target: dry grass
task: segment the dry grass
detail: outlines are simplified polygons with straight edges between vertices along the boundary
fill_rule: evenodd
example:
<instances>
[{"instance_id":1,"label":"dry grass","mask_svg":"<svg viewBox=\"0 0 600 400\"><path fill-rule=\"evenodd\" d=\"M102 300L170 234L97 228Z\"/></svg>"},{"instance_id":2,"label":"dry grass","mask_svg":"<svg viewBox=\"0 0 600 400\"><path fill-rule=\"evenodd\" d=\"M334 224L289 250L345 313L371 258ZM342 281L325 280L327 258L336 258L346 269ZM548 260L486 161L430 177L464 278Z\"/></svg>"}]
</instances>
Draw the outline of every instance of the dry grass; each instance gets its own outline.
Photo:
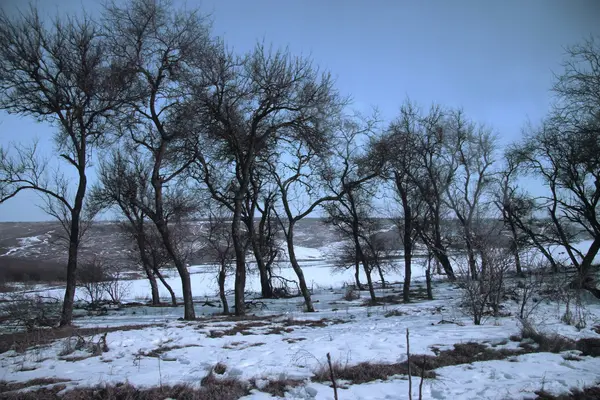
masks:
<instances>
[{"instance_id":1,"label":"dry grass","mask_svg":"<svg viewBox=\"0 0 600 400\"><path fill-rule=\"evenodd\" d=\"M150 351L141 353L141 355L148 357L152 357L159 358L163 354L170 351L180 349L191 347L200 347L199 345L195 345L189 344L191 345L183 345L163 346L159 347Z\"/></svg>"},{"instance_id":2,"label":"dry grass","mask_svg":"<svg viewBox=\"0 0 600 400\"><path fill-rule=\"evenodd\" d=\"M46 386L60 383L69 382L69 379L53 378L38 378L23 382L14 382L0 381L0 393L4 393L23 389L35 386Z\"/></svg>"},{"instance_id":3,"label":"dry grass","mask_svg":"<svg viewBox=\"0 0 600 400\"><path fill-rule=\"evenodd\" d=\"M300 386L305 383L301 380L285 379L280 379L278 380L270 380L267 384L263 386L259 389L261 392L268 393L278 398L283 398L286 392L295 387ZM251 384L256 387L256 381L252 380Z\"/></svg>"},{"instance_id":4,"label":"dry grass","mask_svg":"<svg viewBox=\"0 0 600 400\"><path fill-rule=\"evenodd\" d=\"M245 336L250 335L277 335L285 333L290 333L294 331L293 327L305 327L318 328L325 327L329 325L346 323L347 321L340 319L301 320L296 320L291 318L281 322L272 322L259 319L236 323L233 327L223 327L223 329L213 329L209 330L208 337L213 338L219 338L225 336L236 336L238 333ZM263 328L267 329L255 332L250 330ZM212 326L215 328L219 326Z\"/></svg>"},{"instance_id":5,"label":"dry grass","mask_svg":"<svg viewBox=\"0 0 600 400\"><path fill-rule=\"evenodd\" d=\"M519 346L531 351L544 352L559 353L563 351L572 350L576 349L576 342L570 339L557 334L540 332L532 325L526 321L521 321L522 326L521 331L521 335L522 339L532 339L538 346L523 342Z\"/></svg>"},{"instance_id":6,"label":"dry grass","mask_svg":"<svg viewBox=\"0 0 600 400\"><path fill-rule=\"evenodd\" d=\"M1 394L0 398L10 400L127 400L163 400L167 398L193 400L236 400L249 394L249 386L239 381L231 379L219 379L210 374L201 381L201 387L197 388L187 385L164 386L145 389L139 389L129 384L120 384L103 387L74 389L67 391L62 397L57 394L59 390L45 389L20 393L12 392Z\"/></svg>"},{"instance_id":7,"label":"dry grass","mask_svg":"<svg viewBox=\"0 0 600 400\"><path fill-rule=\"evenodd\" d=\"M86 328L68 327L49 329L40 329L30 332L18 332L0 335L0 353L13 349L18 352L22 352L31 347L46 345L60 339L68 338L78 336L82 337L103 334L109 332L122 331L139 330L151 327L163 326L160 324L148 324L146 325L134 325L111 327Z\"/></svg>"},{"instance_id":8,"label":"dry grass","mask_svg":"<svg viewBox=\"0 0 600 400\"><path fill-rule=\"evenodd\" d=\"M582 352L585 356L600 357L600 338L585 338L583 339L579 339L576 343L576 349Z\"/></svg>"},{"instance_id":9,"label":"dry grass","mask_svg":"<svg viewBox=\"0 0 600 400\"><path fill-rule=\"evenodd\" d=\"M600 399L600 386L591 387L585 388L583 390L579 389L571 389L570 393L557 396L551 394L542 390L542 391L535 392L537 396L535 400L596 400Z\"/></svg>"},{"instance_id":10,"label":"dry grass","mask_svg":"<svg viewBox=\"0 0 600 400\"><path fill-rule=\"evenodd\" d=\"M332 366L336 379L347 380L354 384L358 384L380 380L387 380L390 376L399 375L408 375L408 367L406 363L395 363L391 364L383 363L378 363L364 362L356 365L343 365L339 363L333 363ZM324 364L316 371L312 381L325 382L331 381L329 366ZM433 378L437 375L430 370L425 373L425 378ZM413 370L416 375L420 375L421 371Z\"/></svg>"},{"instance_id":11,"label":"dry grass","mask_svg":"<svg viewBox=\"0 0 600 400\"><path fill-rule=\"evenodd\" d=\"M524 354L525 350L497 349L488 347L484 344L473 342L466 342L468 343L455 344L452 350L436 350L436 356L422 355L411 355L411 360L419 369L424 367L427 371L443 367L464 364L481 361L502 360L515 355Z\"/></svg>"},{"instance_id":12,"label":"dry grass","mask_svg":"<svg viewBox=\"0 0 600 400\"><path fill-rule=\"evenodd\" d=\"M424 378L433 378L437 375L432 371L441 367L472 363L478 361L502 360L517 354L525 354L525 350L494 349L480 343L470 342L461 344L455 344L453 350L436 350L437 356L423 355L411 355L411 373L415 376L420 376L424 369ZM343 365L339 363L333 363L334 373L337 379L347 380L357 384L379 380L385 380L394 375L408 375L408 366L407 362L388 364L390 363L377 363L365 362L355 365ZM323 382L327 382L331 379L328 365L322 365L315 373L313 380Z\"/></svg>"}]
</instances>

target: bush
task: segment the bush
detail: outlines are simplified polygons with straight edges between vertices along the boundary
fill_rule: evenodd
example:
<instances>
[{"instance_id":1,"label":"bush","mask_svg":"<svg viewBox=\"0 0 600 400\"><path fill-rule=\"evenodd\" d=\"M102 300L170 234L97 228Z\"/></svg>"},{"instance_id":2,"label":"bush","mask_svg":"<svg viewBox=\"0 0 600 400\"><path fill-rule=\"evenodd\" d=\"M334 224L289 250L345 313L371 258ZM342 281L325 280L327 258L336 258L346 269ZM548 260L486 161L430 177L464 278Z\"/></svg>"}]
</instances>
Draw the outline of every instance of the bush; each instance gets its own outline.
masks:
<instances>
[{"instance_id":1,"label":"bush","mask_svg":"<svg viewBox=\"0 0 600 400\"><path fill-rule=\"evenodd\" d=\"M4 326L10 326L17 330L24 329L27 331L32 331L38 328L55 326L58 322L60 318L61 304L60 300L55 298L46 298L38 295L32 296L28 296L23 291L11 293L8 297L8 301L0 306L1 319Z\"/></svg>"},{"instance_id":2,"label":"bush","mask_svg":"<svg viewBox=\"0 0 600 400\"><path fill-rule=\"evenodd\" d=\"M532 339L538 346L536 351L541 352L559 353L563 351L576 349L576 342L568 338L555 334L551 334L538 331L528 320L521 320L521 337L524 339ZM521 345L525 347L530 345Z\"/></svg>"},{"instance_id":3,"label":"bush","mask_svg":"<svg viewBox=\"0 0 600 400\"><path fill-rule=\"evenodd\" d=\"M347 301L351 301L355 300L360 299L360 293L357 289L352 286L347 286L345 292L343 299Z\"/></svg>"},{"instance_id":4,"label":"bush","mask_svg":"<svg viewBox=\"0 0 600 400\"><path fill-rule=\"evenodd\" d=\"M486 262L484 267L482 262L478 262L478 272L479 278L476 280L471 279L469 270L462 271L464 276L458 281L458 286L461 290L463 295L463 306L468 314L472 317L475 325L479 325L483 322L484 318L490 311L494 317L499 316L501 303L506 291L506 287L505 276L507 271L510 270L512 261L510 253L504 249L482 246L484 247L481 251Z\"/></svg>"}]
</instances>

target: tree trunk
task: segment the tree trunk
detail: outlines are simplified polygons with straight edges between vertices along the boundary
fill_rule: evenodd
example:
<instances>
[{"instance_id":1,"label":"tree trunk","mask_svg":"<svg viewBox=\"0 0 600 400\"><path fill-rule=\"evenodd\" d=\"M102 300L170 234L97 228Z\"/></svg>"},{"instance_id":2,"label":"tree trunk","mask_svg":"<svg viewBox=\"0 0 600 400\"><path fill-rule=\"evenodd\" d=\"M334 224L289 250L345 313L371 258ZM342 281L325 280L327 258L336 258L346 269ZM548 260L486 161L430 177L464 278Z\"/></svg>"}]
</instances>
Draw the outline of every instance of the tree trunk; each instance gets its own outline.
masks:
<instances>
[{"instance_id":1,"label":"tree trunk","mask_svg":"<svg viewBox=\"0 0 600 400\"><path fill-rule=\"evenodd\" d=\"M403 287L403 301L406 303L410 302L410 287L412 271L413 228L413 215L412 208L409 202L409 195L407 187L405 185L403 177L396 171L394 174L395 178L396 187L400 195L404 214L403 238L405 273Z\"/></svg>"},{"instance_id":2,"label":"tree trunk","mask_svg":"<svg viewBox=\"0 0 600 400\"><path fill-rule=\"evenodd\" d=\"M407 230L406 227L406 221L405 223L405 228L403 244L404 250L405 273L403 285L403 301L406 303L410 302L410 288L412 272L412 235L411 229Z\"/></svg>"},{"instance_id":3,"label":"tree trunk","mask_svg":"<svg viewBox=\"0 0 600 400\"><path fill-rule=\"evenodd\" d=\"M150 266L143 262L143 268L151 287L152 305L160 305L160 297L157 283L156 278L153 273L152 269Z\"/></svg>"},{"instance_id":4,"label":"tree trunk","mask_svg":"<svg viewBox=\"0 0 600 400\"><path fill-rule=\"evenodd\" d=\"M522 277L523 275L520 256L519 252L519 248L518 233L513 221L509 218L509 224L511 232L512 237L511 238L511 243L510 247L514 258L517 275Z\"/></svg>"},{"instance_id":5,"label":"tree trunk","mask_svg":"<svg viewBox=\"0 0 600 400\"><path fill-rule=\"evenodd\" d=\"M428 267L426 271L426 287L428 300L433 300L432 288L431 271L429 267Z\"/></svg>"},{"instance_id":6,"label":"tree trunk","mask_svg":"<svg viewBox=\"0 0 600 400\"><path fill-rule=\"evenodd\" d=\"M71 325L74 304L74 300L76 285L76 274L78 254L78 238L73 242L72 237L69 244L67 268L67 279L61 315L60 326L66 326Z\"/></svg>"},{"instance_id":7,"label":"tree trunk","mask_svg":"<svg viewBox=\"0 0 600 400\"><path fill-rule=\"evenodd\" d=\"M365 272L370 296L372 302L375 303L377 299L376 296L372 280L371 274L371 270L369 267L367 262L363 261L363 268Z\"/></svg>"},{"instance_id":8,"label":"tree trunk","mask_svg":"<svg viewBox=\"0 0 600 400\"><path fill-rule=\"evenodd\" d=\"M362 287L360 280L360 263L357 257L355 260L355 272L354 277L355 275L355 280L358 292L359 291L360 291Z\"/></svg>"},{"instance_id":9,"label":"tree trunk","mask_svg":"<svg viewBox=\"0 0 600 400\"><path fill-rule=\"evenodd\" d=\"M162 274L159 270L158 268L154 268L154 274L158 277L162 284L167 290L169 293L171 298L171 302L172 306L177 306L177 300L174 292L172 288L166 281Z\"/></svg>"},{"instance_id":10,"label":"tree trunk","mask_svg":"<svg viewBox=\"0 0 600 400\"><path fill-rule=\"evenodd\" d=\"M142 262L142 266L149 282L151 287L152 305L160 305L160 297L156 280L154 273L153 265L147 255L146 251L147 243L144 236L143 228L140 224L140 228L132 223L134 229L139 230L135 234L136 239L140 256Z\"/></svg>"},{"instance_id":11,"label":"tree trunk","mask_svg":"<svg viewBox=\"0 0 600 400\"><path fill-rule=\"evenodd\" d=\"M594 259L600 250L600 236L595 238L587 252L584 258L580 264L579 275L579 287L583 288L586 284L592 265Z\"/></svg>"},{"instance_id":12,"label":"tree trunk","mask_svg":"<svg viewBox=\"0 0 600 400\"><path fill-rule=\"evenodd\" d=\"M232 222L232 237L236 259L236 267L234 287L235 297L234 304L236 317L245 315L245 290L246 272L245 251L246 247L243 240L241 229L241 218L243 197L238 196L236 199Z\"/></svg>"},{"instance_id":13,"label":"tree trunk","mask_svg":"<svg viewBox=\"0 0 600 400\"><path fill-rule=\"evenodd\" d=\"M61 315L60 326L66 326L71 325L72 319L77 278L76 275L78 260L78 252L80 241L80 217L87 185L87 178L85 174L85 166L86 146L85 137L83 137L81 143L78 158L80 163L79 174L79 182L71 215L67 268L67 277L66 286Z\"/></svg>"},{"instance_id":14,"label":"tree trunk","mask_svg":"<svg viewBox=\"0 0 600 400\"><path fill-rule=\"evenodd\" d=\"M465 241L467 252L468 260L470 275L471 280L478 280L479 276L478 275L476 259L473 247L469 238Z\"/></svg>"},{"instance_id":15,"label":"tree trunk","mask_svg":"<svg viewBox=\"0 0 600 400\"><path fill-rule=\"evenodd\" d=\"M435 249L432 251L437 259L441 265L449 280L451 281L455 281L456 279L454 272L451 266L451 264L449 258L445 252Z\"/></svg>"},{"instance_id":16,"label":"tree trunk","mask_svg":"<svg viewBox=\"0 0 600 400\"><path fill-rule=\"evenodd\" d=\"M229 308L225 292L226 269L226 265L221 265L221 267L218 278L219 292L220 297L223 308L223 313L226 315L230 314L229 313Z\"/></svg>"},{"instance_id":17,"label":"tree trunk","mask_svg":"<svg viewBox=\"0 0 600 400\"><path fill-rule=\"evenodd\" d=\"M377 266L378 272L382 285L382 289L386 289L386 284L383 271L380 265L378 264Z\"/></svg>"},{"instance_id":18,"label":"tree trunk","mask_svg":"<svg viewBox=\"0 0 600 400\"><path fill-rule=\"evenodd\" d=\"M294 223L292 221L289 225L288 231L286 237L287 241L287 245L289 256L290 262L298 278L300 289L305 301L306 311L309 312L314 312L315 310L312 302L311 295L306 283L303 272L296 258L294 248L294 235L293 231L294 227Z\"/></svg>"},{"instance_id":19,"label":"tree trunk","mask_svg":"<svg viewBox=\"0 0 600 400\"><path fill-rule=\"evenodd\" d=\"M157 228L162 237L167 252L174 263L180 277L182 285L182 290L184 306L184 320L195 320L195 314L190 276L187 268L177 253L171 242L170 236L168 230L164 221L158 221Z\"/></svg>"},{"instance_id":20,"label":"tree trunk","mask_svg":"<svg viewBox=\"0 0 600 400\"><path fill-rule=\"evenodd\" d=\"M260 247L257 242L254 231L251 238L253 250L255 257L260 276L261 290L261 298L273 298L273 292L267 266L266 265Z\"/></svg>"}]
</instances>

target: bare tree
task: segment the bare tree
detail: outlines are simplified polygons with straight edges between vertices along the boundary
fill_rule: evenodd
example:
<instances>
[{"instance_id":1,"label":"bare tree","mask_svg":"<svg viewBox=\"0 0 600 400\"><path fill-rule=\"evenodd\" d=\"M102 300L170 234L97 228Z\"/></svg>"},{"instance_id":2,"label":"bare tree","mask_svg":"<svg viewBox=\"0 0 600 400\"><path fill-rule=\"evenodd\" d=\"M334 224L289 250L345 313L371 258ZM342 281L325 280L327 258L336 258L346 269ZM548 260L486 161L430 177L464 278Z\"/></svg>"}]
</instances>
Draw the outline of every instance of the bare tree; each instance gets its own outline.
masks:
<instances>
[{"instance_id":1,"label":"bare tree","mask_svg":"<svg viewBox=\"0 0 600 400\"><path fill-rule=\"evenodd\" d=\"M133 163L128 161L122 151L115 149L108 158L101 161L98 173L99 182L92 189L90 196L90 201L97 208L107 208L114 207L126 219L120 226L125 233L134 240L136 249L135 261L140 263L151 286L152 304L156 305L160 304L160 300L157 277L170 293L172 305L176 306L177 302L173 290L163 277L160 268L169 262L169 256L166 252L158 233L149 223L148 218L140 204L150 194L149 189L150 182L147 171L152 168L136 153L131 154Z\"/></svg>"},{"instance_id":2,"label":"bare tree","mask_svg":"<svg viewBox=\"0 0 600 400\"><path fill-rule=\"evenodd\" d=\"M36 148L0 149L0 203L15 196L22 190L32 189L41 194L46 202L48 211L60 221L68 236L67 280L60 325L71 325L79 250L82 235L84 204L88 182L87 172L94 149L107 141L107 120L118 114L128 92L130 77L122 63L112 58L100 27L88 17L55 19L51 25L44 24L36 9L32 8L11 18L4 11L0 11L0 93L0 109L47 123L56 128L54 139L56 155L74 171L75 193L70 192L71 186L65 175L57 173L53 183L46 174L47 162L37 157Z\"/></svg>"},{"instance_id":3,"label":"bare tree","mask_svg":"<svg viewBox=\"0 0 600 400\"><path fill-rule=\"evenodd\" d=\"M417 147L416 134L418 127L418 111L416 105L408 101L400 108L400 116L391 123L386 134L380 142L376 144L377 150L384 153L386 158L385 177L388 181L392 182L395 194L396 202L400 204L400 212L393 211L393 220L398 229L403 244L404 271L403 302L410 302L410 287L412 271L413 249L418 236L417 223L419 216L424 213L424 204L414 180L419 176L419 165L415 151Z\"/></svg>"},{"instance_id":4,"label":"bare tree","mask_svg":"<svg viewBox=\"0 0 600 400\"><path fill-rule=\"evenodd\" d=\"M494 177L492 167L495 161L494 154L496 149L495 138L488 129L482 126L477 126L466 119L462 111L455 111L450 114L449 119L445 127L445 138L447 149L447 158L448 168L454 171L451 184L445 187L445 201L456 217L462 228L469 266L470 277L475 280L479 278L476 259L478 252L483 253L477 247L477 243L482 243L481 239L477 237L476 232L486 222L481 219L484 215L483 209L488 201L485 197ZM485 274L485 262L480 271Z\"/></svg>"},{"instance_id":5,"label":"bare tree","mask_svg":"<svg viewBox=\"0 0 600 400\"><path fill-rule=\"evenodd\" d=\"M448 254L448 244L443 231L443 221L448 211L444 199L447 188L451 185L457 166L448 163L448 156L445 144L445 128L447 113L439 106L432 106L428 113L424 114L417 106L409 102L403 107L401 119L406 120L400 125L402 134L409 136L406 140L405 151L411 151L414 156L410 161L411 168L403 168L401 178L409 180L414 187L413 193L422 207L421 211L410 219L411 224L410 229L415 229L419 237L441 265L449 280L456 280L455 276ZM404 234L405 239L411 235Z\"/></svg>"},{"instance_id":6,"label":"bare tree","mask_svg":"<svg viewBox=\"0 0 600 400\"><path fill-rule=\"evenodd\" d=\"M210 190L214 198L229 208L232 213L232 231L236 254L235 303L236 315L244 314L244 292L246 276L246 243L242 229L245 199L259 158L268 158L270 153L282 139L296 140L312 148L321 148L327 145L326 135L331 119L338 114L343 103L334 87L330 74L320 72L306 59L293 57L286 51L273 52L260 45L246 57L237 58L223 52L206 71L205 78L210 84L210 90L204 90L203 85L195 93L193 104L204 122L205 140L207 144L198 158L198 177ZM232 165L217 170L216 165Z\"/></svg>"},{"instance_id":7,"label":"bare tree","mask_svg":"<svg viewBox=\"0 0 600 400\"><path fill-rule=\"evenodd\" d=\"M368 157L361 163L356 162L359 155L354 152L358 149L355 139L362 134L367 136L372 132L375 121L361 121L354 118L340 121L337 138L333 138L328 151L322 148L317 151L300 142L292 141L279 148L280 158L275 162L271 161L269 169L278 187L283 212L278 215L286 240L289 260L298 278L300 289L304 298L307 311L313 312L314 308L302 269L297 260L294 247L294 230L296 223L309 215L318 208L328 203L340 201L345 195L366 182L379 176L382 162L380 157Z\"/></svg>"},{"instance_id":8,"label":"bare tree","mask_svg":"<svg viewBox=\"0 0 600 400\"><path fill-rule=\"evenodd\" d=\"M350 188L342 195L338 201L330 202L323 207L328 215L326 222L334 225L339 233L351 243L353 248L353 258L358 271L358 264L362 264L363 270L367 279L367 283L372 303L377 300L372 277L372 271L380 266L378 262L378 253L374 243L375 238L373 233L376 229L377 223L370 215L371 207L368 200L374 196L373 190L366 189L365 185ZM382 273L381 272L382 283L385 284ZM342 249L343 253L347 253L347 249Z\"/></svg>"},{"instance_id":9,"label":"bare tree","mask_svg":"<svg viewBox=\"0 0 600 400\"><path fill-rule=\"evenodd\" d=\"M184 174L194 159L198 144L197 116L188 105L189 94L184 84L192 77L201 76L204 64L213 56L214 46L209 34L206 20L196 11L173 10L168 3L157 0L132 0L122 7L114 2L107 7L105 14L105 24L110 30L109 41L114 58L127 65L130 71L134 74L139 101L128 103L126 111L114 125L128 138L130 152L138 152L148 159L151 166L148 176L152 193L144 199L138 199L138 205L155 225L166 249L181 278L184 304L184 319L190 320L195 318L190 277L182 254L176 243L172 226L173 217L180 219L195 211L192 199L186 192L186 179ZM167 210L167 200L170 204Z\"/></svg>"},{"instance_id":10,"label":"bare tree","mask_svg":"<svg viewBox=\"0 0 600 400\"><path fill-rule=\"evenodd\" d=\"M225 288L226 277L235 262L235 254L232 235L230 227L231 216L229 212L224 212L223 207L213 210L209 216L208 229L204 238L209 248L209 252L219 264L219 270L217 279L219 288L219 294L225 316L229 314L229 308Z\"/></svg>"}]
</instances>

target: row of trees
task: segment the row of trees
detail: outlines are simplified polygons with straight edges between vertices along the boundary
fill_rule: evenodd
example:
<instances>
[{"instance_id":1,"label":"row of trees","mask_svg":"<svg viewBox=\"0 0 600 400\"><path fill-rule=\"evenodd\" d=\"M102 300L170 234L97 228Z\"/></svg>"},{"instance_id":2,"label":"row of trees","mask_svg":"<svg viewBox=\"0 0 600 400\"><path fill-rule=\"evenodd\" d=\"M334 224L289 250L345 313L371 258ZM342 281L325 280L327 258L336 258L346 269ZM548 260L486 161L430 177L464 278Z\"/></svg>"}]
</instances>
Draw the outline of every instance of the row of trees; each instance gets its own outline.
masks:
<instances>
[{"instance_id":1,"label":"row of trees","mask_svg":"<svg viewBox=\"0 0 600 400\"><path fill-rule=\"evenodd\" d=\"M248 54L238 55L210 34L209 23L198 11L175 10L161 0L134 0L109 4L97 19L72 17L45 24L34 9L13 18L0 14L0 107L7 112L34 118L55 126L55 155L71 170L75 185L69 184L70 176L60 171L48 174L46 161L39 157L36 147L18 146L0 149L0 203L27 189L34 189L44 197L47 211L63 224L68 245L67 282L60 325L71 324L80 243L87 226L102 209L117 209L139 255L139 262L151 283L153 301L159 302L157 279L165 283L159 268L174 265L181 279L185 319L195 319L190 278L186 263L187 220L198 216L210 218L209 228L202 234L220 262L219 287L227 311L224 287L227 265L235 263L235 313L244 314L248 256L258 267L263 297L274 297L272 266L281 250L278 245L281 234L308 311L314 311L311 294L294 251L295 225L320 208L348 242L348 264L364 271L371 296L375 300L372 270L384 281L385 247L378 239L374 195L392 192L386 202L399 206L394 214L403 241L405 272L404 299L408 302L413 251L417 243L426 248L450 280L457 279L450 250L459 246L467 252L469 279L486 279L489 261L486 256L491 231L500 228L507 230L518 273L522 272L518 251L525 246L537 246L551 263L559 264L545 248L549 242L562 244L585 277L600 246L597 206L600 195L598 179L599 51L592 40L571 50L572 60L556 86L557 106L540 127L532 128L523 141L509 148L502 167L496 139L489 128L470 121L463 111L433 106L426 112L407 100L397 118L386 127L376 118L351 114L348 99L338 92L329 73L320 71L310 60L259 45ZM550 194L534 197L518 188L518 181L527 172L543 179ZM582 229L595 239L585 255L573 247L574 235ZM448 235L448 220L456 220L461 234ZM96 163L97 183L87 182L92 163ZM548 216L550 222L541 229L532 223Z\"/></svg>"}]
</instances>

